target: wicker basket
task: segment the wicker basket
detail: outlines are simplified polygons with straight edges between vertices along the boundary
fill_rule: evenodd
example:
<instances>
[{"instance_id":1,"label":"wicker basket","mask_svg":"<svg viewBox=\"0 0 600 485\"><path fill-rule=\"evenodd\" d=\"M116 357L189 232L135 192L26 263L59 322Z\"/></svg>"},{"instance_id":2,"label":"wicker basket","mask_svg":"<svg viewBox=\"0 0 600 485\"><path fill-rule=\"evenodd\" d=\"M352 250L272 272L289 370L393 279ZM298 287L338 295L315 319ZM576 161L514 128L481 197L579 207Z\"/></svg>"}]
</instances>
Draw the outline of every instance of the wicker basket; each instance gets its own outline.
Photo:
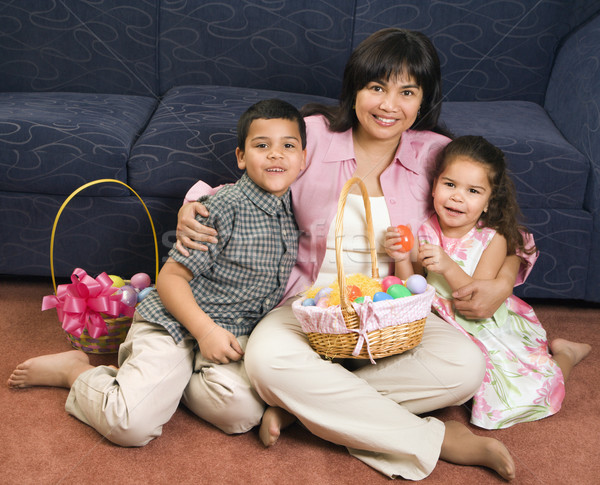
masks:
<instances>
[{"instance_id":1,"label":"wicker basket","mask_svg":"<svg viewBox=\"0 0 600 485\"><path fill-rule=\"evenodd\" d=\"M78 336L66 332L67 338L73 347L81 350L87 353L100 354L116 353L121 343L124 341L132 321L132 317L125 317L113 318L103 315L103 320L105 321L107 329L107 335L95 338L89 335L87 328ZM57 214L52 228L50 248L50 263L51 273L55 296L57 293L57 289L55 277L53 257L55 233L58 222L61 215L67 204L80 192L88 187L102 183L116 183L124 186L130 190L139 200L143 206L149 219L153 235L155 251L155 279L158 275L159 263L158 245L155 228L151 217L147 207L139 195L130 187L126 184L118 180L112 179L100 179L85 184L80 187L70 194L68 198L64 201Z\"/></svg>"},{"instance_id":2,"label":"wicker basket","mask_svg":"<svg viewBox=\"0 0 600 485\"><path fill-rule=\"evenodd\" d=\"M358 184L361 190L365 207L368 236L370 248L372 278L379 279L376 249L369 197L364 183L358 178L352 178L344 186L339 198L335 229L336 233L336 259L338 282L340 290L340 306L321 308L314 306L303 307L300 300L296 300L293 304L294 313L301 323L313 349L326 358L330 359L339 358L376 359L401 353L416 347L421 341L427 316L430 311L435 290L429 284L426 292L417 295L374 303L370 302L372 314L370 322L362 321L354 307L348 300L346 290L346 280L343 265L342 239L343 235L343 214L347 196L352 185ZM336 327L336 333L324 333L315 330L315 321L331 323L327 328ZM390 322L388 317L380 318L374 314L384 309L400 319ZM361 308L365 304L355 306Z\"/></svg>"}]
</instances>

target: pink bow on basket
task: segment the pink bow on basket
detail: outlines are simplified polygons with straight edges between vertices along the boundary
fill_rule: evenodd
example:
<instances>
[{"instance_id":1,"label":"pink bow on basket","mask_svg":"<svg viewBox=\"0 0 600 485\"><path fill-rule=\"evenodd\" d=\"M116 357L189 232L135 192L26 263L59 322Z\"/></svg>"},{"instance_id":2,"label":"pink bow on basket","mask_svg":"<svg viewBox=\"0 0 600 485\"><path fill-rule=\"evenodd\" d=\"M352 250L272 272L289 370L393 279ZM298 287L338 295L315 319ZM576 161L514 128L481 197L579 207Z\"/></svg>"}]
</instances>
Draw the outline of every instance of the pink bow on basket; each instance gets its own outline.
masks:
<instances>
[{"instance_id":1,"label":"pink bow on basket","mask_svg":"<svg viewBox=\"0 0 600 485\"><path fill-rule=\"evenodd\" d=\"M87 274L82 268L76 268L71 275L71 284L59 285L55 295L44 296L42 304L42 311L52 308L56 308L59 320L62 324L62 328L68 333L79 338L86 327L91 338L97 338L108 334L103 315L114 319L122 315L129 317L133 316L135 308L126 305L121 301L122 297L112 285L113 283L106 273L102 273L95 279Z\"/></svg>"}]
</instances>

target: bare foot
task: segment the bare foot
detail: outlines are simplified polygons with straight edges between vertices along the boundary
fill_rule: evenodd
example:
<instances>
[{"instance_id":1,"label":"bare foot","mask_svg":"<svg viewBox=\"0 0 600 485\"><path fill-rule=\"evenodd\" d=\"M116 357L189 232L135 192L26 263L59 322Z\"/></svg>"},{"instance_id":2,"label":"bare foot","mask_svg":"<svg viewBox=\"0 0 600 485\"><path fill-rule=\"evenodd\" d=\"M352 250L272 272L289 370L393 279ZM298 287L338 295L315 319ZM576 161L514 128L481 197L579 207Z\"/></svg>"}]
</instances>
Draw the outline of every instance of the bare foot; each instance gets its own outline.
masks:
<instances>
[{"instance_id":1,"label":"bare foot","mask_svg":"<svg viewBox=\"0 0 600 485\"><path fill-rule=\"evenodd\" d=\"M486 437L475 435L463 424L455 421L449 421L445 423L446 430L441 451L440 458L446 461L462 465L478 465L488 467L495 471L506 480L512 480L515 476L515 464L508 450L503 443L493 438Z\"/></svg>"},{"instance_id":2,"label":"bare foot","mask_svg":"<svg viewBox=\"0 0 600 485\"><path fill-rule=\"evenodd\" d=\"M557 338L552 341L549 346L555 360L563 372L565 381L567 380L573 367L585 358L590 352L592 347L588 344L569 341L561 338Z\"/></svg>"},{"instance_id":3,"label":"bare foot","mask_svg":"<svg viewBox=\"0 0 600 485\"><path fill-rule=\"evenodd\" d=\"M280 435L281 430L293 423L296 419L294 416L281 408L275 407L268 407L263 415L259 431L259 436L261 441L265 447L273 446L277 441Z\"/></svg>"},{"instance_id":4,"label":"bare foot","mask_svg":"<svg viewBox=\"0 0 600 485\"><path fill-rule=\"evenodd\" d=\"M29 359L18 365L9 378L7 383L9 387L16 388L24 388L34 386L43 386L62 387L69 388L76 377L84 371L92 367L89 363L89 359L86 354L78 350L74 350L61 353L44 355Z\"/></svg>"}]
</instances>

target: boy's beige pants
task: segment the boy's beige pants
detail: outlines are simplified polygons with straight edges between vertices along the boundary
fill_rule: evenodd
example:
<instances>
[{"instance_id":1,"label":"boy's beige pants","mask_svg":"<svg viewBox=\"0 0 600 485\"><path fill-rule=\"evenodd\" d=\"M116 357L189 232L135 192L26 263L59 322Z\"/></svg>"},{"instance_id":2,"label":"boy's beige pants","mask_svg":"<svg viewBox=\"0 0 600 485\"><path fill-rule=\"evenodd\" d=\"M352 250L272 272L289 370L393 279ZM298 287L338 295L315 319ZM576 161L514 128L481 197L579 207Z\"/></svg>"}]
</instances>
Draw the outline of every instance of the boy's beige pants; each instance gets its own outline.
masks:
<instances>
[{"instance_id":1,"label":"boy's beige pants","mask_svg":"<svg viewBox=\"0 0 600 485\"><path fill-rule=\"evenodd\" d=\"M206 361L198 351L194 350L195 340L190 335L178 345L162 326L147 322L136 313L132 325L125 342L120 346L118 358L119 370L106 366L100 366L82 373L72 386L65 407L68 412L95 429L112 442L124 446L142 446L161 434L163 425L171 418L181 401L195 414L228 433L242 433L259 424L264 410L264 404L250 385L245 370L243 360L221 365ZM238 337L239 344L245 349L248 337Z\"/></svg>"}]
</instances>

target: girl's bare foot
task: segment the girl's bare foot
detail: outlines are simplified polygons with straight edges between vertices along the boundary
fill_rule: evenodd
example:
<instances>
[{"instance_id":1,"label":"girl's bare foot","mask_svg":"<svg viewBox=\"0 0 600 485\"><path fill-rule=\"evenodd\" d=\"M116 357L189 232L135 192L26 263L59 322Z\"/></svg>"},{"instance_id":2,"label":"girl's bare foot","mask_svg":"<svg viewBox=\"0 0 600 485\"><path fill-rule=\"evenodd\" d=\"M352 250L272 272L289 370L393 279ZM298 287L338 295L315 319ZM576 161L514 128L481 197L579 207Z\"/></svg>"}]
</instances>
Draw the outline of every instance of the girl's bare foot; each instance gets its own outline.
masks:
<instances>
[{"instance_id":1,"label":"girl's bare foot","mask_svg":"<svg viewBox=\"0 0 600 485\"><path fill-rule=\"evenodd\" d=\"M574 342L560 338L556 338L549 345L551 351L554 359L562 370L565 381L567 380L573 367L585 358L591 352L591 344Z\"/></svg>"},{"instance_id":2,"label":"girl's bare foot","mask_svg":"<svg viewBox=\"0 0 600 485\"><path fill-rule=\"evenodd\" d=\"M275 407L268 407L263 415L259 431L259 436L265 447L273 446L277 441L280 435L281 430L293 423L296 419L294 416L281 408Z\"/></svg>"},{"instance_id":3,"label":"girl's bare foot","mask_svg":"<svg viewBox=\"0 0 600 485\"><path fill-rule=\"evenodd\" d=\"M73 350L62 353L45 355L29 359L18 365L9 378L7 383L9 387L18 388L24 388L34 386L46 386L70 388L72 383L78 375L92 367L86 354L78 350Z\"/></svg>"},{"instance_id":4,"label":"girl's bare foot","mask_svg":"<svg viewBox=\"0 0 600 485\"><path fill-rule=\"evenodd\" d=\"M475 435L464 425L455 421L449 421L445 423L446 429L441 451L440 458L446 461L462 465L478 465L488 467L495 471L506 480L512 480L515 476L515 464L509 452L503 443L497 440L492 438Z\"/></svg>"}]
</instances>

